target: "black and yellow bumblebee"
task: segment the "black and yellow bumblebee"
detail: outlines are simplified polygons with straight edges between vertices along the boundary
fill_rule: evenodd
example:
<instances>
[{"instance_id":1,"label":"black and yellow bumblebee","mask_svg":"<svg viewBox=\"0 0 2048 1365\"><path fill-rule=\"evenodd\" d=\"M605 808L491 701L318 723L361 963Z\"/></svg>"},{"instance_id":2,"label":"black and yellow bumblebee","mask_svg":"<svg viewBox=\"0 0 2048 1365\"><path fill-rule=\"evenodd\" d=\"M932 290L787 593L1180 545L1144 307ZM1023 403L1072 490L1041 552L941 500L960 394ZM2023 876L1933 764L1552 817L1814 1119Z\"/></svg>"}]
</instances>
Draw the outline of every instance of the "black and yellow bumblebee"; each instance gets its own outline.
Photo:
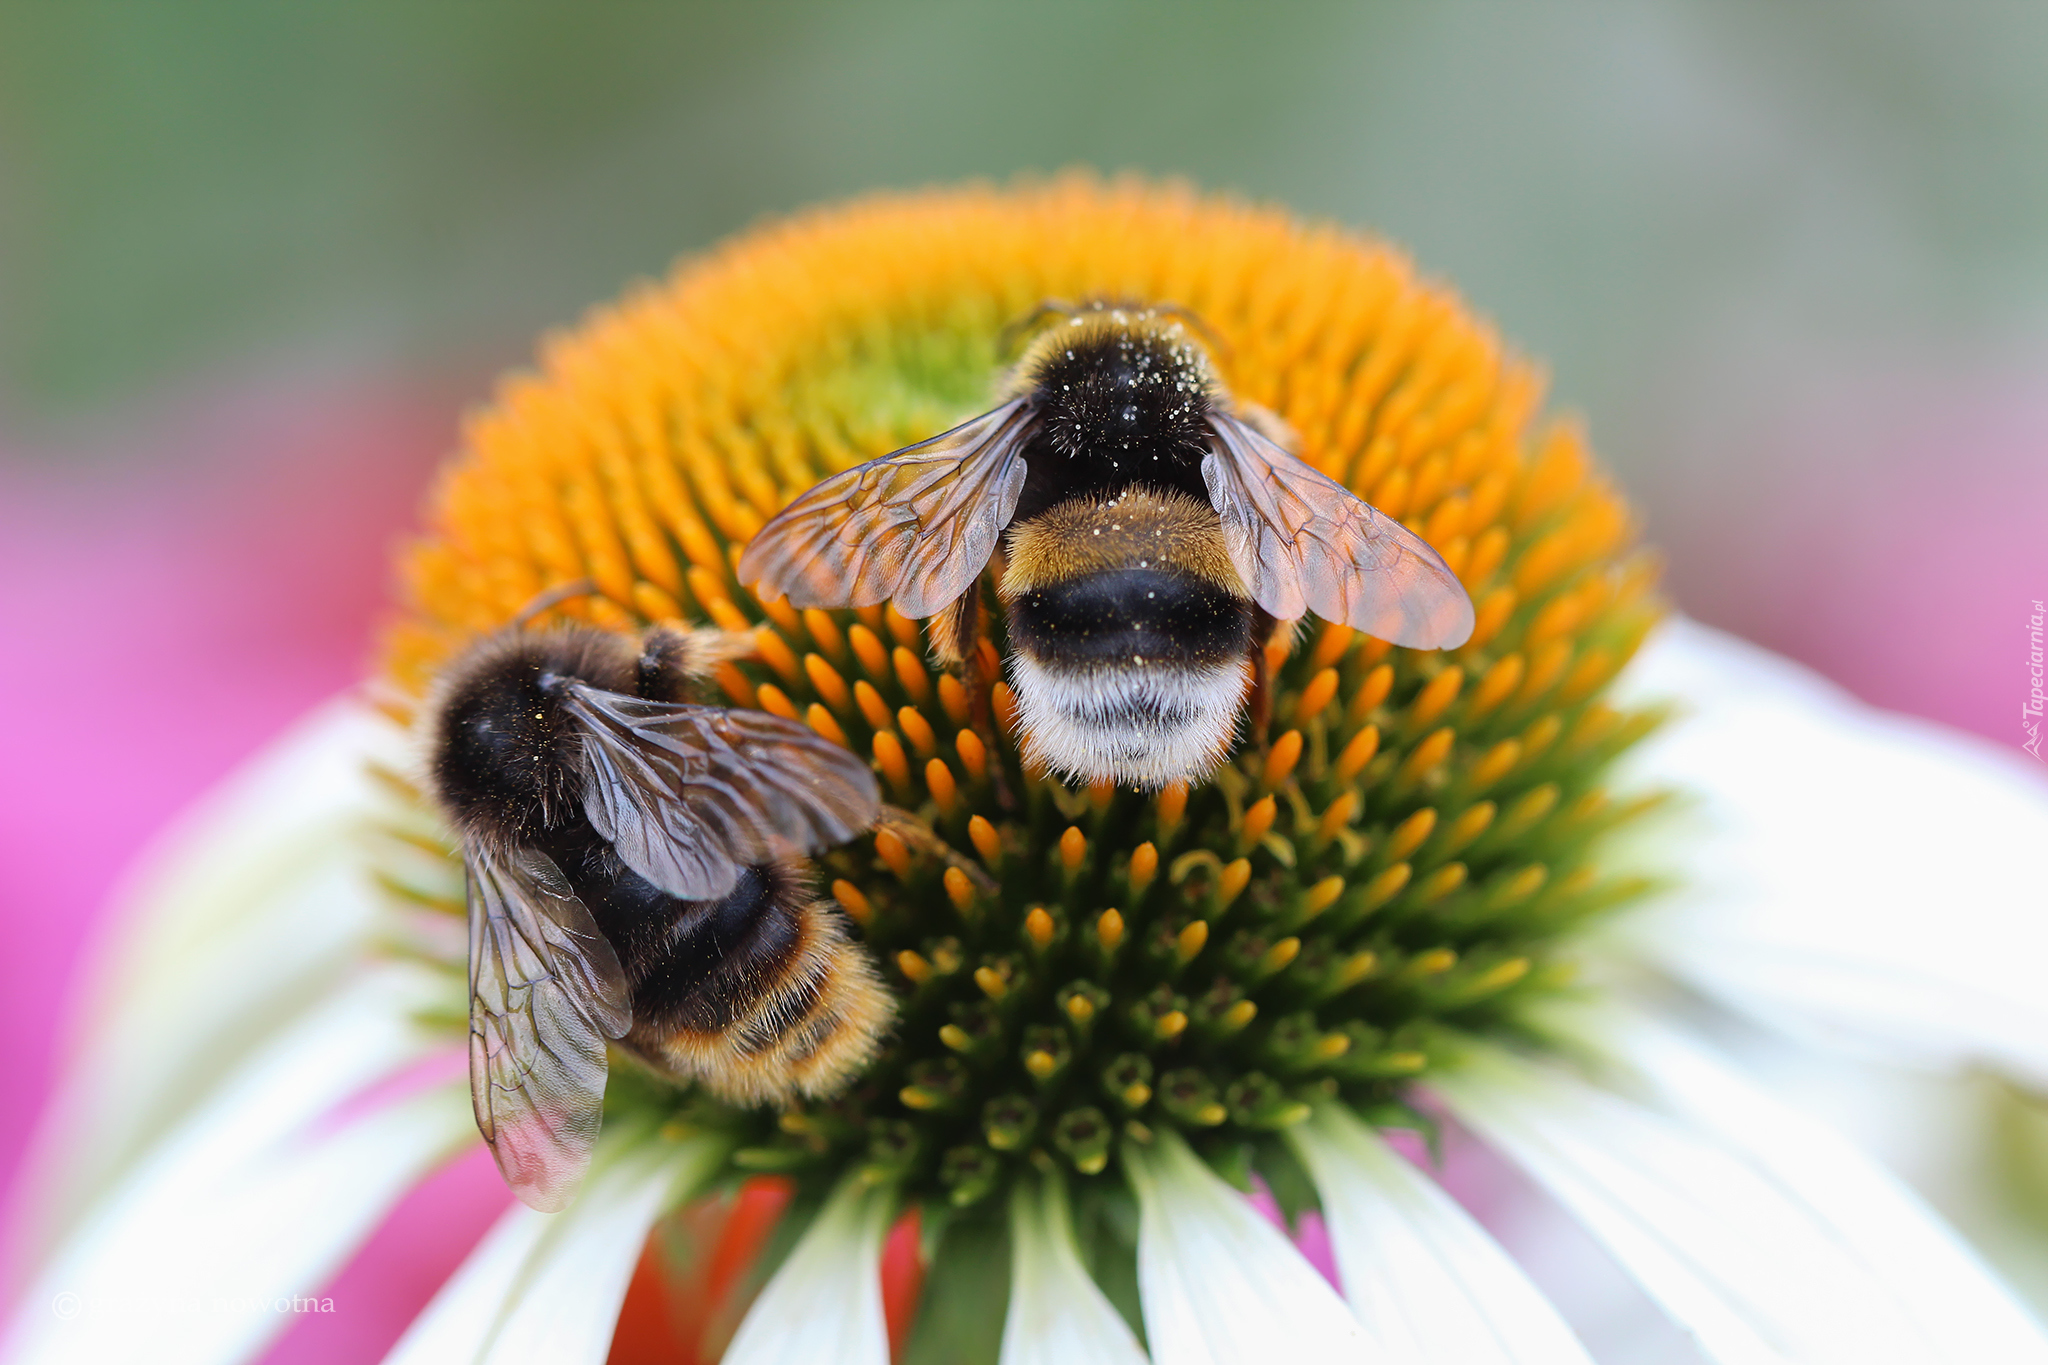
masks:
<instances>
[{"instance_id":1,"label":"black and yellow bumblebee","mask_svg":"<svg viewBox=\"0 0 2048 1365\"><path fill-rule=\"evenodd\" d=\"M908 618L932 618L927 634L941 662L969 660L979 640L979 577L993 567L1011 649L1008 667L1026 760L1075 780L1153 788L1203 775L1230 753L1273 629L1308 612L1412 649L1454 648L1470 636L1475 612L1464 587L1429 545L1290 452L1277 418L1233 401L1188 317L1177 309L1100 304L1056 309L1002 383L998 406L944 433L826 479L793 501L755 536L739 563L740 581L799 607L856 607L888 602Z\"/></svg>"},{"instance_id":2,"label":"black and yellow bumblebee","mask_svg":"<svg viewBox=\"0 0 2048 1365\"><path fill-rule=\"evenodd\" d=\"M514 630L486 638L442 672L426 711L427 787L457 834L467 870L470 1076L476 1121L510 1187L532 1207L564 1208L586 1169L599 1130L610 1040L661 1072L741 1104L776 1102L840 1090L873 1054L894 1006L866 950L852 940L839 909L810 895L800 859L869 828L880 812L874 776L858 758L802 725L760 712L690 704L690 685L720 660L751 648L749 637L656 628L639 637L591 629Z\"/></svg>"}]
</instances>

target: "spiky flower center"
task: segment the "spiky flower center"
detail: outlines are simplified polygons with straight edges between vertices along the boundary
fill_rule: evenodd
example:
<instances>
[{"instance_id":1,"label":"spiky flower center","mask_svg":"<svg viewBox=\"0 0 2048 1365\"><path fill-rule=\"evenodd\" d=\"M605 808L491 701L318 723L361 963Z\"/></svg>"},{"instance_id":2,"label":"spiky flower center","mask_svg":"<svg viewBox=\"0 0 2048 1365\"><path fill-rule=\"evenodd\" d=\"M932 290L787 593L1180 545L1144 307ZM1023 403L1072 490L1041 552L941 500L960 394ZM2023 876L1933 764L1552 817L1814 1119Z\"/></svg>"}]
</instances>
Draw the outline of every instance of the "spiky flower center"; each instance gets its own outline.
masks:
<instances>
[{"instance_id":1,"label":"spiky flower center","mask_svg":"<svg viewBox=\"0 0 2048 1365\"><path fill-rule=\"evenodd\" d=\"M1084 1181L1112 1169L1121 1142L1177 1128L1223 1171L1285 1178L1284 1130L1318 1097L1340 1097L1364 1115L1398 1115L1406 1087L1454 1059L1460 1035L1513 1033L1526 1006L1570 976L1572 934L1635 888L1601 876L1588 850L1628 810L1602 795L1602 769L1649 724L1599 699L1657 615L1654 563L1629 551L1629 520L1568 425L1532 430L1538 383L1446 294L1418 283L1400 258L1373 243L1175 190L1068 180L1045 187L872 200L758 232L624 302L548 348L542 376L511 381L442 482L431 536L406 559L411 610L389 638L389 677L413 698L442 660L549 586L588 575L601 592L559 607L562 616L623 629L673 619L758 631L759 657L720 669L724 699L794 717L873 759L889 799L914 815L821 858L822 887L858 926L899 995L900 1019L879 1060L843 1097L782 1112L734 1110L617 1067L609 1104L732 1133L735 1171L782 1171L817 1189L863 1165L936 1206L977 1205L1032 1165L1059 1164ZM1234 394L1277 410L1303 438L1304 456L1434 543L1478 603L1473 640L1453 653L1410 653L1320 622L1273 646L1274 723L1209 782L1158 794L1069 789L1022 767L1006 688L984 699L998 725L982 730L962 679L928 667L922 627L888 610L798 613L740 589L730 566L761 522L820 476L934 433L986 406L1002 365L1004 328L1045 298L1172 301L1219 336L1218 364Z\"/></svg>"}]
</instances>

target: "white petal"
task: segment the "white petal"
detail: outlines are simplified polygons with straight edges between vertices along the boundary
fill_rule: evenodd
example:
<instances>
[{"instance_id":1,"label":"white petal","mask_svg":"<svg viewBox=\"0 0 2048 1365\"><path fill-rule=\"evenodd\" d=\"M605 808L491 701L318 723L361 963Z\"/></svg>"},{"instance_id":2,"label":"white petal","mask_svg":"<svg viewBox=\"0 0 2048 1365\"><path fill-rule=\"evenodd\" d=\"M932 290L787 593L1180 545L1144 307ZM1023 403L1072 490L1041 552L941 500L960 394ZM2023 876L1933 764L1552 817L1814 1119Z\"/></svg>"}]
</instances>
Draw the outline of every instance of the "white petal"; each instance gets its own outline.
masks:
<instances>
[{"instance_id":1,"label":"white petal","mask_svg":"<svg viewBox=\"0 0 2048 1365\"><path fill-rule=\"evenodd\" d=\"M2048 997L2037 966L2048 959L2048 883L2039 852L2048 846L2048 781L2031 761L1979 739L1867 707L1800 667L1707 627L1681 620L1663 626L1624 676L1617 696L1630 702L1677 698L1684 713L1628 760L1622 780L1681 789L1700 798L1662 831L1646 830L1629 851L1654 872L1676 872L1680 889L1626 923L1636 950L1713 997L1766 1023L1884 1058L1946 1068L1985 1064L2048 1086Z\"/></svg>"},{"instance_id":2,"label":"white petal","mask_svg":"<svg viewBox=\"0 0 2048 1365\"><path fill-rule=\"evenodd\" d=\"M520 1206L505 1214L387 1356L387 1365L600 1365L608 1353L621 1304L652 1225L665 1209L702 1183L722 1157L722 1146L705 1141L670 1144L635 1138L613 1138L601 1145L579 1198L562 1214L543 1214Z\"/></svg>"},{"instance_id":3,"label":"white petal","mask_svg":"<svg viewBox=\"0 0 2048 1365\"><path fill-rule=\"evenodd\" d=\"M1808 1206L1742 1152L1696 1129L1544 1064L1480 1049L1465 1066L1435 1083L1457 1115L1555 1195L1713 1360L1728 1362L1805 1362L1850 1365L1938 1361L1945 1357L1925 1340L1901 1299Z\"/></svg>"},{"instance_id":4,"label":"white petal","mask_svg":"<svg viewBox=\"0 0 2048 1365\"><path fill-rule=\"evenodd\" d=\"M1491 1238L1436 1185L1342 1107L1322 1106L1310 1121L1287 1131L1290 1142L1315 1179L1348 1302L1361 1320L1383 1340L1396 1360L1463 1365L1590 1365L1590 1358L1556 1311Z\"/></svg>"},{"instance_id":5,"label":"white petal","mask_svg":"<svg viewBox=\"0 0 2048 1365\"><path fill-rule=\"evenodd\" d=\"M442 1086L324 1129L319 1124L340 1100L419 1055L425 1043L406 1015L423 997L410 971L379 975L340 995L266 1050L142 1160L83 1219L37 1279L14 1324L7 1354L10 1361L123 1359L163 1362L222 1362L249 1358L290 1323L292 1309L278 1311L277 1302L316 1293L424 1171L475 1137L463 1087Z\"/></svg>"},{"instance_id":6,"label":"white petal","mask_svg":"<svg viewBox=\"0 0 2048 1365\"><path fill-rule=\"evenodd\" d=\"M1146 1365L1146 1357L1130 1328L1083 1267L1076 1250L1064 1191L1050 1180L1036 1190L1020 1182L1011 1201L1011 1287L999 1365Z\"/></svg>"},{"instance_id":7,"label":"white petal","mask_svg":"<svg viewBox=\"0 0 2048 1365\"><path fill-rule=\"evenodd\" d=\"M890 1356L880 1286L880 1256L895 1199L891 1190L864 1186L856 1176L843 1182L753 1304L724 1357L721 1365L811 1365L828 1360L838 1365L888 1365Z\"/></svg>"},{"instance_id":8,"label":"white petal","mask_svg":"<svg viewBox=\"0 0 2048 1365\"><path fill-rule=\"evenodd\" d=\"M2048 1337L1969 1249L1899 1182L1829 1128L1766 1095L1700 1045L1639 1015L1606 1032L1608 1043L1668 1110L1748 1159L1809 1211L1897 1298L1941 1359L1957 1362L2048 1362Z\"/></svg>"},{"instance_id":9,"label":"white petal","mask_svg":"<svg viewBox=\"0 0 2048 1365\"><path fill-rule=\"evenodd\" d=\"M320 709L221 786L161 838L125 891L89 988L83 1032L40 1134L28 1184L37 1191L36 1218L46 1247L159 1134L186 1115L207 1091L350 972L379 903L363 865L360 828L379 799L365 768L372 755L391 761L403 754L398 728L356 700L342 700Z\"/></svg>"},{"instance_id":10,"label":"white petal","mask_svg":"<svg viewBox=\"0 0 2048 1365\"><path fill-rule=\"evenodd\" d=\"M1237 1365L1241 1362L1285 1361L1289 1365L1316 1365L1388 1358L1327 1282L1271 1224L1169 1131L1148 1148L1126 1146L1126 1166L1141 1206L1137 1270L1148 1342L1157 1365Z\"/></svg>"}]
</instances>

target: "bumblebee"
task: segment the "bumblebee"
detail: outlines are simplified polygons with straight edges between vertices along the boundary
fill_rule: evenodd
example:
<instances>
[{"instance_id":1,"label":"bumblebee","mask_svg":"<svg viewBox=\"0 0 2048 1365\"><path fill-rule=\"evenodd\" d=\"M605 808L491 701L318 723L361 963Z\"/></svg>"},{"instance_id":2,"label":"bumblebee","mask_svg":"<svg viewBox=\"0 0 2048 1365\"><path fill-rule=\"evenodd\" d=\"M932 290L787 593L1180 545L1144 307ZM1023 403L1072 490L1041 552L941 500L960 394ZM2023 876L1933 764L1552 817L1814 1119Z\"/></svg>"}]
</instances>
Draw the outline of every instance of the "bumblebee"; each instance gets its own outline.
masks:
<instances>
[{"instance_id":1,"label":"bumblebee","mask_svg":"<svg viewBox=\"0 0 2048 1365\"><path fill-rule=\"evenodd\" d=\"M1463 587L1429 545L1290 452L1278 419L1231 399L1206 349L1178 310L1097 305L1064 310L1034 337L1003 385L998 406L942 434L828 478L793 501L756 535L738 564L740 579L799 608L863 606L888 601L907 617L933 617L927 633L942 662L970 661L979 646L980 574L992 567L1007 623L1008 663L1026 761L1074 780L1154 788L1203 775L1230 753L1246 703L1263 684L1263 648L1277 624L1311 613L1413 649L1456 647L1470 636L1475 612Z\"/></svg>"},{"instance_id":2,"label":"bumblebee","mask_svg":"<svg viewBox=\"0 0 2048 1365\"><path fill-rule=\"evenodd\" d=\"M588 629L514 631L485 640L445 670L427 709L428 788L459 837L468 879L470 1075L476 1121L510 1187L533 1208L565 1208L587 1166L600 1124L609 1039L656 1069L742 1104L835 1092L872 1054L894 1008L867 953L851 941L840 912L809 895L798 858L853 837L878 817L875 778L854 755L801 725L756 711L690 705L690 682L751 645L744 636L654 629L641 638Z\"/></svg>"}]
</instances>

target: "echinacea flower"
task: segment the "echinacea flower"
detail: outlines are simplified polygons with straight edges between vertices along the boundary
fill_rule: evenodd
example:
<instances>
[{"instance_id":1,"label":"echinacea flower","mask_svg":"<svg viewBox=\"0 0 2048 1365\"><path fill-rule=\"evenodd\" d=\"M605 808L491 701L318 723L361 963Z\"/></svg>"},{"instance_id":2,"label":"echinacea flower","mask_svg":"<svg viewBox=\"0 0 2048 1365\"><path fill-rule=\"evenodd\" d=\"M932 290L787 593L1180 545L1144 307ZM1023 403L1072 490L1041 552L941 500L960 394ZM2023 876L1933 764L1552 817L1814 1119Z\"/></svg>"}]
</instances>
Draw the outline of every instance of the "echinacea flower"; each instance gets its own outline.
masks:
<instances>
[{"instance_id":1,"label":"echinacea flower","mask_svg":"<svg viewBox=\"0 0 2048 1365\"><path fill-rule=\"evenodd\" d=\"M757 654L715 675L727 700L794 718L870 757L890 799L929 824L928 841L885 829L820 857L819 881L878 959L900 1003L897 1029L845 1095L780 1111L738 1109L616 1063L593 1171L566 1213L508 1213L395 1348L400 1361L598 1361L656 1224L771 1174L788 1207L751 1277L727 1274L677 1354L738 1364L891 1358L883 1245L911 1228L923 1280L900 1349L921 1360L1578 1362L1586 1352L1518 1266L1387 1134L1455 1120L1529 1173L1714 1361L2048 1361L2048 1339L1953 1234L1853 1145L1768 1094L1693 1024L1704 1008L1930 1065L2048 1076L2048 996L2036 989L2042 922L2015 913L2048 821L2041 785L1959 739L1866 710L1788 664L1662 612L1654 562L1571 424L1539 421L1539 381L1451 298L1377 243L1179 188L1069 181L873 199L756 231L561 337L473 423L405 565L406 611L390 635L376 707L350 699L313 718L215 803L105 971L100 1018L68 1086L43 1268L13 1326L11 1358L235 1361L261 1349L276 1314L177 1311L185 1298L313 1295L412 1182L476 1138L452 1058L465 1031L460 866L417 792L404 728L437 666L556 584L594 582L555 614L619 630L675 619L756 632ZM928 668L920 626L889 610L796 613L743 591L731 568L754 530L817 477L920 438L985 405L1008 325L1044 298L1170 300L1202 318L1232 390L1281 414L1311 461L1435 544L1478 606L1473 639L1452 653L1409 653L1319 622L1273 646L1273 729L1205 783L1151 794L1067 788L1020 765L1012 730L985 744L961 679ZM1263 1185L1286 1216L1319 1211L1336 1260L1328 1278L1245 1195Z\"/></svg>"}]
</instances>

